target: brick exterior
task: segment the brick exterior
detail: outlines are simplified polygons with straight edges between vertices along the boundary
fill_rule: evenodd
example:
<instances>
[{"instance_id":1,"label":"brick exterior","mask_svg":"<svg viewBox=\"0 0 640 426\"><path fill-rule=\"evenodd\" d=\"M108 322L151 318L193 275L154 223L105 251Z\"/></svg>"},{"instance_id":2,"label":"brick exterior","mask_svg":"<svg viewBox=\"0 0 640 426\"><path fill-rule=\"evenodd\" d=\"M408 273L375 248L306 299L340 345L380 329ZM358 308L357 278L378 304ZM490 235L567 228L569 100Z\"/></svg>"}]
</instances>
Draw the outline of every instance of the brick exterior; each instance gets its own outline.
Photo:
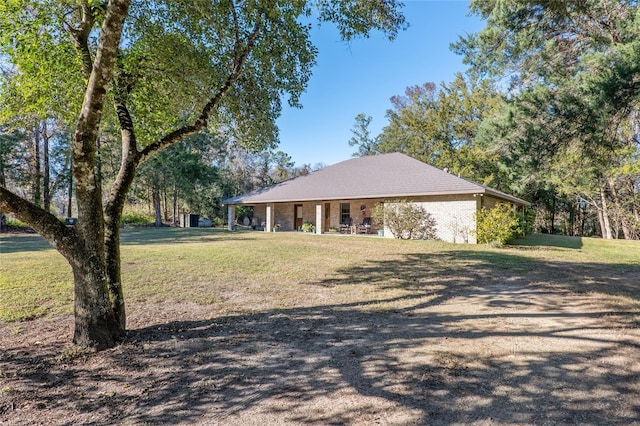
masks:
<instances>
[{"instance_id":1,"label":"brick exterior","mask_svg":"<svg viewBox=\"0 0 640 426\"><path fill-rule=\"evenodd\" d=\"M456 243L476 243L474 214L480 207L492 208L499 202L505 202L494 197L477 195L447 195L443 196L417 197L408 200L422 206L436 220L436 233L439 240ZM317 205L321 204L323 227L322 232L326 232L331 228L339 228L341 215L341 204L348 203L350 207L350 216L354 224L361 224L364 217L370 217L373 208L379 203L385 200L381 199L359 199L305 202L293 203L273 203L273 224L281 231L294 231L294 207L297 203L302 205L302 221L316 224ZM256 204L254 208L254 223L259 225L266 220L267 204ZM380 226L373 222L370 232L376 234ZM394 238L389 229L385 229L385 237ZM327 204L329 208L329 217L325 217ZM361 206L365 207L363 216Z\"/></svg>"},{"instance_id":2,"label":"brick exterior","mask_svg":"<svg viewBox=\"0 0 640 426\"><path fill-rule=\"evenodd\" d=\"M463 195L455 196L449 196L427 197L415 200L416 204L421 205L432 217L436 222L436 234L438 239L449 242L458 243L475 243L475 221L474 216L477 206L477 201L475 197L467 195Z\"/></svg>"},{"instance_id":3,"label":"brick exterior","mask_svg":"<svg viewBox=\"0 0 640 426\"><path fill-rule=\"evenodd\" d=\"M457 196L442 196L418 198L411 200L421 205L431 214L436 221L437 237L444 241L462 243L475 243L473 232L475 228L475 222L473 216L476 210L477 200L472 196L461 195ZM350 207L350 216L354 224L361 224L364 217L371 217L372 209L379 203L385 201L382 199L352 200L338 200L323 202L274 203L274 224L282 231L294 231L294 207L297 203L302 205L303 222L310 222L316 224L316 206L320 203L322 207L323 233L332 228L339 228L341 215L341 204L348 203ZM254 206L254 222L259 224L266 219L266 204L259 204ZM372 224L371 233L376 234L379 228L374 221ZM329 216L327 221L325 216L327 204L329 207ZM386 228L385 236L392 237L390 231ZM363 215L360 207L365 206Z\"/></svg>"}]
</instances>

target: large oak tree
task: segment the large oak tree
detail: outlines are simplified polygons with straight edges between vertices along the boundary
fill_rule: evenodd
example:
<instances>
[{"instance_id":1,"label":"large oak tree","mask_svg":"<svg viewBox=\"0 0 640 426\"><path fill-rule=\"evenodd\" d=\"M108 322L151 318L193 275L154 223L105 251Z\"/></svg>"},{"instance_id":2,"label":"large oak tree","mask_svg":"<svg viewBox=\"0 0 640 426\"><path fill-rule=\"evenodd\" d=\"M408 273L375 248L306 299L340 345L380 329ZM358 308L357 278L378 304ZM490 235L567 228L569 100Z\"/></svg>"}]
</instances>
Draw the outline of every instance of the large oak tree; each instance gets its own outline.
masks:
<instances>
[{"instance_id":1,"label":"large oak tree","mask_svg":"<svg viewBox=\"0 0 640 426\"><path fill-rule=\"evenodd\" d=\"M10 64L13 72L5 74L0 89L3 107L0 116L5 119L32 113L51 115L73 121L73 170L76 187L78 222L76 228L68 228L52 214L0 186L0 211L9 212L35 229L65 257L73 270L75 294L75 343L100 349L114 346L124 333L126 321L120 263L119 224L126 196L139 166L158 152L207 127L222 132L226 131L254 146L271 146L278 136L274 122L279 113L283 95L296 107L310 75L316 53L309 36L312 21L333 22L345 40L380 29L393 38L404 23L397 0L338 0L334 1L276 0L62 0L56 1L0 0L0 59ZM109 116L117 117L118 137L121 152L120 171L105 195L97 168L97 145Z\"/></svg>"}]
</instances>

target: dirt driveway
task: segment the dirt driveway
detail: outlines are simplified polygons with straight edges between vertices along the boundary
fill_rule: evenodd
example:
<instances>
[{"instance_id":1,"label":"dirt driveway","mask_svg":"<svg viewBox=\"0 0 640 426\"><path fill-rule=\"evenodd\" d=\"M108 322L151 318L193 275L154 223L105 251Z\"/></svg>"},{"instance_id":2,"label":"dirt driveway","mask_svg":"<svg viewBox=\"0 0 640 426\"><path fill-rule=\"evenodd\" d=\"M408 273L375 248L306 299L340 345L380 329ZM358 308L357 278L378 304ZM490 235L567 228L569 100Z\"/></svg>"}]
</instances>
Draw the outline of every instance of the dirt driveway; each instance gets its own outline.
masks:
<instances>
[{"instance_id":1,"label":"dirt driveway","mask_svg":"<svg viewBox=\"0 0 640 426\"><path fill-rule=\"evenodd\" d=\"M215 306L173 302L129 304L129 337L120 347L99 353L83 353L67 345L73 329L71 317L46 318L0 326L0 424L219 424L223 425L338 424L367 425L458 424L640 424L640 309L638 296L639 268L611 269L601 265L531 262L514 270L489 261L470 261L459 254L411 255L395 265L365 264L333 278L300 284L299 306L222 314ZM348 294L352 301L336 303L336 295Z\"/></svg>"}]
</instances>

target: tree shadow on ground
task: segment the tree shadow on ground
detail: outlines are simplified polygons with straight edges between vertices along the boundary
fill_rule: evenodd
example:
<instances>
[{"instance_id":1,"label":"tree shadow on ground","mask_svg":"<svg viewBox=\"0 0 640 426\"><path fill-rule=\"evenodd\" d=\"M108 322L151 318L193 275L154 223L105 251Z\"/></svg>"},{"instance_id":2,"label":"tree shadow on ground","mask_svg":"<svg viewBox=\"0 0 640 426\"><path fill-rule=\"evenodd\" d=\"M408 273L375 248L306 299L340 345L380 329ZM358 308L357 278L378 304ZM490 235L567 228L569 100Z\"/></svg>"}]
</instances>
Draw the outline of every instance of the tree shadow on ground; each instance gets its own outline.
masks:
<instances>
[{"instance_id":1,"label":"tree shadow on ground","mask_svg":"<svg viewBox=\"0 0 640 426\"><path fill-rule=\"evenodd\" d=\"M249 239L246 235L251 231L230 231L220 228L174 228L164 227L160 228L148 227L135 227L123 229L121 233L121 244L125 245L170 244L177 244L197 242L217 242L237 239L239 235L243 234L243 240Z\"/></svg>"},{"instance_id":2,"label":"tree shadow on ground","mask_svg":"<svg viewBox=\"0 0 640 426\"><path fill-rule=\"evenodd\" d=\"M12 234L2 235L0 239L0 254L6 254L22 252L35 252L52 249L52 246L43 238L36 234L29 234L23 233L19 234L16 233Z\"/></svg>"},{"instance_id":3,"label":"tree shadow on ground","mask_svg":"<svg viewBox=\"0 0 640 426\"><path fill-rule=\"evenodd\" d=\"M547 234L531 234L523 238L515 240L511 245L513 246L526 247L534 246L555 247L573 249L581 249L583 246L583 238L578 236L571 236Z\"/></svg>"},{"instance_id":4,"label":"tree shadow on ground","mask_svg":"<svg viewBox=\"0 0 640 426\"><path fill-rule=\"evenodd\" d=\"M247 235L254 231L238 231L230 232L226 229L214 228L172 228L164 227L158 228L148 227L124 228L121 233L121 245L179 244L198 242L203 243L219 242L237 239L239 234L243 234L243 240L251 240ZM7 234L0 237L0 253L6 254L54 249L45 239L36 234Z\"/></svg>"},{"instance_id":5,"label":"tree shadow on ground","mask_svg":"<svg viewBox=\"0 0 640 426\"><path fill-rule=\"evenodd\" d=\"M32 394L34 407L65 406L80 413L91 413L103 422L244 424L250 420L254 423L339 424L362 423L431 424L472 423L618 424L640 422L640 368L637 362L640 352L637 266L586 264L543 262L506 253L492 254L464 251L452 251L433 254L410 254L399 261L369 262L339 272L339 276L311 284L333 291L367 281L383 295L386 289L401 292L392 297L376 297L358 302L273 310L257 313L221 316L205 320L167 322L129 331L127 342L116 350L98 354L104 361L90 368L82 362L54 363L48 358L31 358L27 348L9 348L0 361L1 371L14 371L15 379L33 388L52 387L57 390L44 399ZM105 380L121 390L110 396L101 392Z\"/></svg>"}]
</instances>

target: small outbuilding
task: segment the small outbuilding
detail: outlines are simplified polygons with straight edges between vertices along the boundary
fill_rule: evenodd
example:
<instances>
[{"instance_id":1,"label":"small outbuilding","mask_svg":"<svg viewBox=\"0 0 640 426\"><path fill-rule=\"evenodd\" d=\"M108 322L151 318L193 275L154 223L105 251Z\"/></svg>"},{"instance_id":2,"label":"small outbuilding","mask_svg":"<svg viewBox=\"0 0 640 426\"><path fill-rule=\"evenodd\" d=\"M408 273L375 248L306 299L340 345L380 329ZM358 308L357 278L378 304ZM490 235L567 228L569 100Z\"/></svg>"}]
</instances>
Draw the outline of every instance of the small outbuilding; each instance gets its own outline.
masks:
<instances>
[{"instance_id":1,"label":"small outbuilding","mask_svg":"<svg viewBox=\"0 0 640 426\"><path fill-rule=\"evenodd\" d=\"M223 204L228 206L229 228L234 229L235 207L241 205L253 207L253 221L266 231L278 230L285 231L300 230L305 222L313 223L317 234L340 229L365 230L374 234L385 226L363 227L363 223L370 223L371 210L378 204L404 200L419 204L435 219L437 238L445 241L475 243L475 213L483 207L490 209L499 202L508 203L519 209L530 204L522 199L459 177L400 153L393 153L350 159L299 177L224 200Z\"/></svg>"}]
</instances>

